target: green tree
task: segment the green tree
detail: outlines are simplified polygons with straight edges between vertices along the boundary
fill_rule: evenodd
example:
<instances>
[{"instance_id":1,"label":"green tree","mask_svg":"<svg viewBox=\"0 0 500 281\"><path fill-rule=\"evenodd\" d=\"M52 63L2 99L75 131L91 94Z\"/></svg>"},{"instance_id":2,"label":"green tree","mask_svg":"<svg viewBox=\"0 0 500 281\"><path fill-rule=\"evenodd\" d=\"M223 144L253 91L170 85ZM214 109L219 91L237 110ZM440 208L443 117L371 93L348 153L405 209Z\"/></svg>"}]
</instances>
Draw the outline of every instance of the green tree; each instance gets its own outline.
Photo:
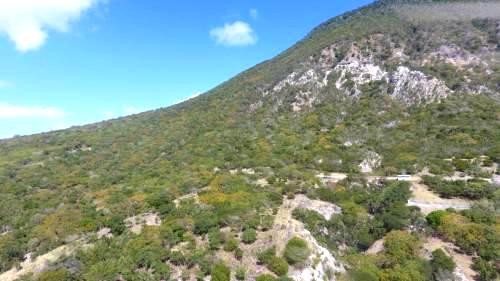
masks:
<instances>
[{"instance_id":1,"label":"green tree","mask_svg":"<svg viewBox=\"0 0 500 281\"><path fill-rule=\"evenodd\" d=\"M384 242L384 251L385 255L388 260L392 265L399 264L404 264L406 261L411 260L418 256L418 252L420 245L419 239L413 235L405 231L392 231L386 235Z\"/></svg>"},{"instance_id":2,"label":"green tree","mask_svg":"<svg viewBox=\"0 0 500 281\"><path fill-rule=\"evenodd\" d=\"M498 275L498 274L494 266L489 262L481 258L476 258L472 267L472 268L478 272L478 280L481 281L489 281L498 280L496 279Z\"/></svg>"},{"instance_id":3,"label":"green tree","mask_svg":"<svg viewBox=\"0 0 500 281\"><path fill-rule=\"evenodd\" d=\"M426 219L429 225L430 225L433 227L437 227L441 224L441 220L447 213L447 211L441 210L437 210L439 211L434 211L427 215Z\"/></svg>"},{"instance_id":4,"label":"green tree","mask_svg":"<svg viewBox=\"0 0 500 281\"><path fill-rule=\"evenodd\" d=\"M432 254L431 265L433 277L436 281L442 280L444 276L451 276L456 266L452 258L447 255L446 254L442 249L438 249L432 252Z\"/></svg>"}]
</instances>

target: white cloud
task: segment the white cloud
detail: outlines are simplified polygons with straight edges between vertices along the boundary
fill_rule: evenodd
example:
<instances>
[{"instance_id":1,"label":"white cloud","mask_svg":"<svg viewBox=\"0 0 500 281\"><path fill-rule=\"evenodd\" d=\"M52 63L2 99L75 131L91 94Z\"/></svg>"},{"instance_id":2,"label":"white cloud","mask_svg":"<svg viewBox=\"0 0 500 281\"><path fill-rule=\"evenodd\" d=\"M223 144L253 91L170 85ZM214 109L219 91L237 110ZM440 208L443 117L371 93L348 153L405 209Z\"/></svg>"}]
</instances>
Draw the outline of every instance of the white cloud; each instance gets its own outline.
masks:
<instances>
[{"instance_id":1,"label":"white cloud","mask_svg":"<svg viewBox=\"0 0 500 281\"><path fill-rule=\"evenodd\" d=\"M132 106L125 106L123 109L123 113L126 115L132 115L140 113L142 110L136 107Z\"/></svg>"},{"instance_id":2,"label":"white cloud","mask_svg":"<svg viewBox=\"0 0 500 281\"><path fill-rule=\"evenodd\" d=\"M259 11L256 9L251 9L249 12L251 18L255 20L258 19L259 15Z\"/></svg>"},{"instance_id":3,"label":"white cloud","mask_svg":"<svg viewBox=\"0 0 500 281\"><path fill-rule=\"evenodd\" d=\"M6 34L15 44L17 50L24 52L37 49L44 44L48 36L48 30L54 30L60 32L64 32L68 31L70 23L79 19L80 15L99 2L105 0L0 0L0 33Z\"/></svg>"},{"instance_id":4,"label":"white cloud","mask_svg":"<svg viewBox=\"0 0 500 281\"><path fill-rule=\"evenodd\" d=\"M192 95L185 98L180 99L172 103L170 106L172 106L188 101L197 97L203 94L205 92L197 92Z\"/></svg>"},{"instance_id":5,"label":"white cloud","mask_svg":"<svg viewBox=\"0 0 500 281\"><path fill-rule=\"evenodd\" d=\"M12 86L12 83L8 81L4 80L0 80L0 89L5 88L7 88Z\"/></svg>"},{"instance_id":6,"label":"white cloud","mask_svg":"<svg viewBox=\"0 0 500 281\"><path fill-rule=\"evenodd\" d=\"M111 111L107 111L102 114L104 115L106 119L111 119L115 117L114 113Z\"/></svg>"},{"instance_id":7,"label":"white cloud","mask_svg":"<svg viewBox=\"0 0 500 281\"><path fill-rule=\"evenodd\" d=\"M211 30L210 33L211 37L215 39L217 43L222 45L229 46L246 46L255 44L258 40L257 36L249 24L241 21L235 21L237 22L225 24L223 27L218 27Z\"/></svg>"},{"instance_id":8,"label":"white cloud","mask_svg":"<svg viewBox=\"0 0 500 281\"><path fill-rule=\"evenodd\" d=\"M5 103L0 103L0 119L5 119L28 118L59 118L65 115L64 111L60 109L53 107L28 106L23 106L13 105Z\"/></svg>"}]
</instances>

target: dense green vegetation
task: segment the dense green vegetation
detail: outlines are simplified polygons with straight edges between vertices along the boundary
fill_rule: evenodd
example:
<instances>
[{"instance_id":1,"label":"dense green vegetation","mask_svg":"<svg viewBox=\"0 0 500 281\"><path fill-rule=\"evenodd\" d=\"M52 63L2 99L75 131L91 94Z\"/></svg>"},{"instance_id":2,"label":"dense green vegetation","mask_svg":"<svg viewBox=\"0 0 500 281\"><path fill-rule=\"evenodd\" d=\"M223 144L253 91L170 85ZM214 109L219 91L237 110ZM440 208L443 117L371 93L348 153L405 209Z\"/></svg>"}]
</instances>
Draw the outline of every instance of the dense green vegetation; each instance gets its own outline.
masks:
<instances>
[{"instance_id":1,"label":"dense green vegetation","mask_svg":"<svg viewBox=\"0 0 500 281\"><path fill-rule=\"evenodd\" d=\"M286 250L284 254L287 259L286 261L284 258L283 258L276 256L276 251L274 247L272 247L258 254L258 263L266 265L267 268L278 276L285 276L288 272L288 264L287 262L288 259ZM306 250L307 252L307 247Z\"/></svg>"},{"instance_id":2,"label":"dense green vegetation","mask_svg":"<svg viewBox=\"0 0 500 281\"><path fill-rule=\"evenodd\" d=\"M365 256L357 254L348 257L355 266L350 273L350 280L381 280L385 281L394 280L432 280L432 271L429 262L423 259L419 255L419 251L420 243L419 238L405 231L392 231L385 237L384 248L383 252L375 256Z\"/></svg>"},{"instance_id":3,"label":"dense green vegetation","mask_svg":"<svg viewBox=\"0 0 500 281\"><path fill-rule=\"evenodd\" d=\"M389 183L385 186L374 186L364 185L347 179L344 183L347 187L339 186L334 190L326 188L321 188L313 191L319 199L337 204L342 207L342 214L333 217L330 221L326 221L320 216L312 211L297 209L294 213L295 217L304 222L312 232L333 249L338 245L347 245L361 251L365 250L391 230L401 230L411 224L416 225L421 225L423 220L420 216L417 209L405 206L410 196L409 185L405 182L395 182ZM324 227L328 230L329 235L324 234Z\"/></svg>"},{"instance_id":4,"label":"dense green vegetation","mask_svg":"<svg viewBox=\"0 0 500 281\"><path fill-rule=\"evenodd\" d=\"M460 249L469 254L478 256L475 260L474 268L479 272L479 280L495 280L497 274L494 263L500 259L500 215L492 210L492 206L484 202L481 204L477 204L470 210L463 211L459 213L452 211L442 211L434 212L428 215L427 219L435 231L450 241L456 244Z\"/></svg>"},{"instance_id":5,"label":"dense green vegetation","mask_svg":"<svg viewBox=\"0 0 500 281\"><path fill-rule=\"evenodd\" d=\"M476 180L462 181L464 180L451 181L443 180L438 177L424 176L423 179L424 183L443 197L447 198L456 197L462 197L472 199L476 199L491 198L493 194L497 188L493 185L483 180Z\"/></svg>"},{"instance_id":6,"label":"dense green vegetation","mask_svg":"<svg viewBox=\"0 0 500 281\"><path fill-rule=\"evenodd\" d=\"M382 157L381 167L375 168L374 174L416 173L427 167L435 175L451 174L458 171L471 176L490 177L483 169L500 162L499 65L489 60L489 72L482 63L466 69L438 61L425 65L420 63L443 45L457 46L472 54L483 54L484 49L499 50L495 20L476 19L433 23L413 21L400 16L392 7L396 0L379 2L328 21L316 29L302 41L274 59L254 67L206 94L173 107L92 125L61 131L0 141L0 273L23 261L27 252L36 256L75 241L93 244L53 264L39 276L27 276L25 280L157 280L170 278L174 268L180 268L183 276L195 273L198 279L211 275L213 280L228 280L231 273L240 281L246 277L247 269L220 262L221 253L242 261L245 247L257 245L258 232L270 231L278 207L282 205L283 197L299 193L339 205L343 212L327 222L318 212L296 209L293 217L303 222L320 243L344 258L349 270L347 278L354 280L439 280L449 275L453 267L448 258L438 251L429 260L423 259L418 252L423 233L439 235L459 246L465 253L478 255L474 266L482 280L494 280L498 269L499 222L500 194L497 187L478 180L466 182L446 182L437 177L424 177L425 183L442 196L481 199L471 210L456 212L451 210L432 213L425 220L417 208L405 206L411 194L408 184L403 182L368 183L360 174L360 164L369 152L374 151ZM400 65L393 58L393 49L402 49L407 57L404 64L442 80L454 91L452 96L439 102L418 106L405 104L390 97L390 82L364 84L359 98L348 97L329 82L313 106L296 113L290 108L298 88L289 87L279 96L262 94L333 43L336 63L342 61L354 45L387 71ZM287 266L303 263L311 253L301 239L291 239L282 256L269 249L258 260L275 275L261 275L256 280L286 280ZM132 233L123 220L147 212L158 214L162 224L145 228L137 235ZM321 184L315 175L320 172L346 172L349 177L332 188ZM361 254L377 240L385 237L385 251L373 256ZM471 88L484 86L497 93L471 95ZM96 232L109 227L113 237L97 239ZM178 202L173 200L192 193L198 194ZM486 159L481 162L462 159Z\"/></svg>"}]
</instances>

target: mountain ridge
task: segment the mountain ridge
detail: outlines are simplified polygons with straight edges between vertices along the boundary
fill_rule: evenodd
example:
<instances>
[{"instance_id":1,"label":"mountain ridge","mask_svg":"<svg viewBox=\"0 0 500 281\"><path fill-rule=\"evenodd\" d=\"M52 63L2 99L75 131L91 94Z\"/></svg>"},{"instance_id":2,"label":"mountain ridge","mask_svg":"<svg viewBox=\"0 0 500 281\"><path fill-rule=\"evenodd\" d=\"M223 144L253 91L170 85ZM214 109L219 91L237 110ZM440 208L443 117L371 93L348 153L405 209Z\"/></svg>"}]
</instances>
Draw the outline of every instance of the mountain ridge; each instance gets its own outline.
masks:
<instances>
[{"instance_id":1,"label":"mountain ridge","mask_svg":"<svg viewBox=\"0 0 500 281\"><path fill-rule=\"evenodd\" d=\"M443 276L458 279L457 269L441 268L439 253L430 258L420 256L420 238L435 235L454 242L471 260L482 280L494 280L498 226L497 210L500 200L498 186L493 185L500 157L500 59L500 18L462 16L451 20L445 17L436 24L436 17L424 9L413 9L431 3L479 3L475 1L394 1L377 2L327 21L286 51L241 73L202 95L169 107L75 128L0 141L0 272L5 272L26 260L25 254L40 255L83 241L93 246L74 252L25 280L34 281L67 281L203 279L210 276L232 281L243 273L250 280L286 280L286 274L300 281L318 277L328 280L438 280ZM470 200L457 211L438 209L432 216L424 217L418 207L407 206L408 201L422 188L440 203L457 196ZM365 255L364 251L376 243L387 246L372 255ZM321 209L335 210L326 217Z\"/></svg>"}]
</instances>

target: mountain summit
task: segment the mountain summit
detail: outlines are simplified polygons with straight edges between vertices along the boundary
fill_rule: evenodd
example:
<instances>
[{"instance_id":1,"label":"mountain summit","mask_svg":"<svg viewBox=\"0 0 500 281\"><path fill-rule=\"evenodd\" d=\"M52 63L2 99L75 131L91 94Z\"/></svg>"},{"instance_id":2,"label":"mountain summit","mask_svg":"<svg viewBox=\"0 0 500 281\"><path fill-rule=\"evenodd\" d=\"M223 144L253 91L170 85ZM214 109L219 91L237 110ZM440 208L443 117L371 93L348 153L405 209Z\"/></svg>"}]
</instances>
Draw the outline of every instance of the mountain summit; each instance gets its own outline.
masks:
<instances>
[{"instance_id":1,"label":"mountain summit","mask_svg":"<svg viewBox=\"0 0 500 281\"><path fill-rule=\"evenodd\" d=\"M383 0L327 21L283 53L244 72L203 95L174 106L83 127L0 141L0 273L0 279L23 280L201 280L210 275L212 280L301 280L464 280L475 275L482 280L494 280L498 266L498 212L500 196L495 173L500 156L500 1L441 1ZM422 236L440 241L449 254L429 251L426 257L419 256ZM471 264L450 266L450 254L462 254ZM415 199L419 190L440 204ZM33 269L37 261L52 261L50 265ZM424 218L425 207L434 210L440 209ZM369 247L375 254L363 254Z\"/></svg>"}]
</instances>

